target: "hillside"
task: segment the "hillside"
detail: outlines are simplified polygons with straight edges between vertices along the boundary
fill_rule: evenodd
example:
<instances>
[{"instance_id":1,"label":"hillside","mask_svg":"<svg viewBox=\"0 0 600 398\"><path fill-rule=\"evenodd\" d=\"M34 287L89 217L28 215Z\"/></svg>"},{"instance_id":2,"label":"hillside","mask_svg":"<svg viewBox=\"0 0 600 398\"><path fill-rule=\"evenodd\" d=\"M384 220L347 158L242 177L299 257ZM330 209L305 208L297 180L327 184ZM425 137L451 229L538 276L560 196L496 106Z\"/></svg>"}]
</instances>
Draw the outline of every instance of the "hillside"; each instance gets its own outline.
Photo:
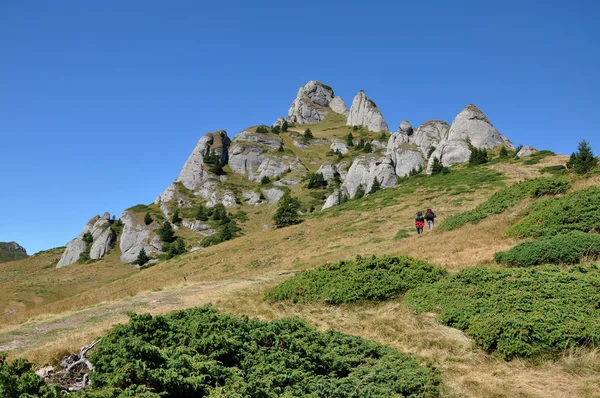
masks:
<instances>
[{"instance_id":1,"label":"hillside","mask_svg":"<svg viewBox=\"0 0 600 398\"><path fill-rule=\"evenodd\" d=\"M26 250L21 246L15 242L0 242L0 263L5 262L18 260L23 259L28 257Z\"/></svg>"},{"instance_id":2,"label":"hillside","mask_svg":"<svg viewBox=\"0 0 600 398\"><path fill-rule=\"evenodd\" d=\"M206 395L218 396L269 391L274 395L303 396L325 391L332 396L391 396L395 394L455 397L591 397L600 395L600 362L596 345L595 288L600 272L592 263L597 257L595 241L600 228L596 207L581 204L596 197L600 176L597 170L582 176L565 170L568 157L526 148L518 152L474 106L467 106L452 124L433 120L414 130L406 121L392 134L383 130L385 120L361 91L355 99L358 107L351 113L326 85L310 83L302 87L287 117L277 121L279 128L254 126L230 140L225 132L208 133L200 141L176 180L153 204L133 206L118 218L106 214L93 218L67 248L56 248L22 260L0 264L0 351L7 351L10 360L23 356L38 365L55 364L68 354L104 335L92 360L98 367L95 387L126 388L112 363L135 363L150 369L156 361L169 364L155 373L144 371L149 384L172 394L202 384ZM272 219L282 192L290 192L300 200L301 223L274 229ZM563 249L543 261L563 265L538 267L530 253L550 247L575 247L583 241L586 255L565 260ZM438 216L435 229L418 238L414 230L414 213L433 207ZM562 335L553 334L551 343L523 338L526 328L544 335L554 323ZM464 158L465 142L468 152L486 149L489 162L470 166ZM231 239L207 244L206 237L216 236L232 221L239 229ZM166 219L174 222L174 237L167 247L160 237ZM426 174L434 152L439 152L445 172ZM198 334L192 342L179 338L198 332L188 328L190 323L212 330L211 335ZM567 230L575 230L582 235L569 235L569 244L545 243ZM153 260L141 268L131 264L143 247ZM144 348L154 359L133 356L121 343ZM191 373L179 380L162 374L191 365ZM316 172L321 171L327 186L307 187ZM552 306L529 307L546 295L552 295ZM256 351L273 363L254 367ZM566 208L590 216L578 224ZM130 312L168 315L127 319ZM184 245L184 254L171 251L179 239ZM534 307L536 318L518 317ZM485 299L504 300L501 310ZM581 286L582 294L570 295L571 286ZM223 207L228 221L214 215ZM376 179L383 189L371 191ZM572 334L575 321L582 331ZM276 341L284 350L271 350ZM193 309L211 303L213 308ZM307 323L288 319L292 315Z\"/></svg>"}]
</instances>

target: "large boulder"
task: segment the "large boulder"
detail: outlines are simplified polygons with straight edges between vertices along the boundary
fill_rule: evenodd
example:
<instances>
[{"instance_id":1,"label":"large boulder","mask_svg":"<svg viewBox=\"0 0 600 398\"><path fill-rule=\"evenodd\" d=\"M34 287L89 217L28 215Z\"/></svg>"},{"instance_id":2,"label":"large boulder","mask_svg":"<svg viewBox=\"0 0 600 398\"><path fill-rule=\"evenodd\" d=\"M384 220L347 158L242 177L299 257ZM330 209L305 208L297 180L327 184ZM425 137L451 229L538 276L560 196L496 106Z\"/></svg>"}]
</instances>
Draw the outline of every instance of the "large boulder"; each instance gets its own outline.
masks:
<instances>
[{"instance_id":1,"label":"large boulder","mask_svg":"<svg viewBox=\"0 0 600 398\"><path fill-rule=\"evenodd\" d=\"M396 184L397 180L395 173L395 169L392 160L388 157L378 158L372 155L361 155L354 160L347 173L342 186L348 194L353 199L360 185L367 193L371 190L374 180L378 180L382 188L387 188L392 187Z\"/></svg>"},{"instance_id":2,"label":"large boulder","mask_svg":"<svg viewBox=\"0 0 600 398\"><path fill-rule=\"evenodd\" d=\"M269 204L273 204L278 203L281 199L283 197L284 193L283 191L276 188L270 188L268 189L263 189L262 191Z\"/></svg>"},{"instance_id":3,"label":"large boulder","mask_svg":"<svg viewBox=\"0 0 600 398\"><path fill-rule=\"evenodd\" d=\"M513 144L495 128L482 111L474 105L470 104L465 107L455 118L449 130L447 137L440 142L438 146L429 159L428 172L431 172L431 167L433 163L433 158L438 158L444 166L448 166L458 163L463 163L468 161L471 153L469 143L475 147L481 149L489 149L500 146L504 146L510 150L514 150Z\"/></svg>"},{"instance_id":4,"label":"large boulder","mask_svg":"<svg viewBox=\"0 0 600 398\"><path fill-rule=\"evenodd\" d=\"M414 131L413 130L412 126L409 121L405 120L401 122L399 126L399 132L403 134L405 134L409 136L413 134Z\"/></svg>"},{"instance_id":5,"label":"large boulder","mask_svg":"<svg viewBox=\"0 0 600 398\"><path fill-rule=\"evenodd\" d=\"M155 255L160 252L161 245L161 241L152 228L156 227L155 223L146 226L143 220L143 214L134 212L127 209L121 216L120 219L123 224L123 229L120 240L119 246L121 253L120 260L125 263L129 263L136 260L142 248L143 248L148 256Z\"/></svg>"},{"instance_id":6,"label":"large boulder","mask_svg":"<svg viewBox=\"0 0 600 398\"><path fill-rule=\"evenodd\" d=\"M294 101L288 111L288 121L298 124L310 124L322 121L328 112L327 108L334 97L333 89L323 83L312 80L300 88Z\"/></svg>"},{"instance_id":7,"label":"large boulder","mask_svg":"<svg viewBox=\"0 0 600 398\"><path fill-rule=\"evenodd\" d=\"M516 155L519 158L529 156L539 151L535 148L530 146L523 146L518 152Z\"/></svg>"},{"instance_id":8,"label":"large boulder","mask_svg":"<svg viewBox=\"0 0 600 398\"><path fill-rule=\"evenodd\" d=\"M344 116L348 116L349 112L349 111L343 100L340 96L336 96L330 101L329 106L331 108L333 112L344 115Z\"/></svg>"},{"instance_id":9,"label":"large boulder","mask_svg":"<svg viewBox=\"0 0 600 398\"><path fill-rule=\"evenodd\" d=\"M331 142L330 148L333 152L338 151L343 154L347 154L349 151L349 149L345 141L340 139L332 139L332 144Z\"/></svg>"},{"instance_id":10,"label":"large boulder","mask_svg":"<svg viewBox=\"0 0 600 398\"><path fill-rule=\"evenodd\" d=\"M91 256L91 248L90 251L90 258L95 259L99 259L107 252L110 247L110 242L105 250L100 250L100 246L106 243L104 235L112 234L110 227L110 214L107 212L102 216L97 215L87 222L80 235L67 243L66 248L57 264L56 268L60 268L77 262L82 254L88 250L88 243L84 241L84 237L88 232L92 237L92 249L97 242L97 247L94 253L94 257Z\"/></svg>"},{"instance_id":11,"label":"large boulder","mask_svg":"<svg viewBox=\"0 0 600 398\"><path fill-rule=\"evenodd\" d=\"M369 130L374 132L389 131L388 126L379 110L374 102L367 98L363 90L361 90L354 98L348 115L347 124L349 126L364 126Z\"/></svg>"}]
</instances>

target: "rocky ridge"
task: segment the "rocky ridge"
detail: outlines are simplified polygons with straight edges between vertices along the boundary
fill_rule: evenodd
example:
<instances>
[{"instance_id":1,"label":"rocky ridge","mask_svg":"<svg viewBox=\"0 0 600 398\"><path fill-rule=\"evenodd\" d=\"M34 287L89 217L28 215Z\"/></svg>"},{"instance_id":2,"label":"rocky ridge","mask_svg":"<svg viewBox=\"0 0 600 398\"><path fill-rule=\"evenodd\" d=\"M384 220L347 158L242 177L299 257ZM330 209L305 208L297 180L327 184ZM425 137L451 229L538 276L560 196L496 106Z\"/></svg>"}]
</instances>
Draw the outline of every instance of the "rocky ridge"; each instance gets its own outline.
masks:
<instances>
[{"instance_id":1,"label":"rocky ridge","mask_svg":"<svg viewBox=\"0 0 600 398\"><path fill-rule=\"evenodd\" d=\"M3 262L13 261L23 259L29 257L24 247L13 241L11 242L0 242L0 263Z\"/></svg>"},{"instance_id":2,"label":"rocky ridge","mask_svg":"<svg viewBox=\"0 0 600 398\"><path fill-rule=\"evenodd\" d=\"M163 222L170 219L176 209L189 209L201 204L209 208L220 204L231 210L245 206L275 205L287 189L302 190L309 171L321 173L329 185L322 207L324 209L356 197L360 191L368 195L376 183L382 189L393 187L400 178L419 172L437 157L447 166L468 161L471 146L488 149L502 145L513 151L513 144L498 131L475 105L467 105L456 117L451 126L441 120L426 121L415 129L408 120L402 121L397 130L388 136L388 126L374 102L368 99L362 89L354 98L351 108L347 108L342 98L335 95L332 88L313 79L300 88L288 112L288 118L279 117L272 128L262 125L244 129L231 140L225 130L207 133L201 138L183 166L177 178L155 199L154 206L160 215L147 225L143 219L145 210L128 209L119 217L123 227L118 241L121 261L129 263L135 260L142 249L151 257L161 254L161 242L156 232ZM92 260L101 258L110 250L117 238L110 227L109 214L91 219L80 235L68 243L58 268L78 261L85 252ZM355 131L358 136L351 142L340 134L307 139L299 125L325 122L332 126L332 119L338 124L322 130L348 128L347 132ZM197 234L198 239L216 232L215 227L187 216L177 228L183 228ZM303 151L313 151L317 146L322 146L338 157L338 161L302 157ZM84 241L85 233L91 233L93 240L89 242ZM356 151L359 142L371 145ZM530 147L524 147L520 156L527 156ZM291 131L281 132L283 125L289 126ZM375 136L376 131L384 134Z\"/></svg>"}]
</instances>

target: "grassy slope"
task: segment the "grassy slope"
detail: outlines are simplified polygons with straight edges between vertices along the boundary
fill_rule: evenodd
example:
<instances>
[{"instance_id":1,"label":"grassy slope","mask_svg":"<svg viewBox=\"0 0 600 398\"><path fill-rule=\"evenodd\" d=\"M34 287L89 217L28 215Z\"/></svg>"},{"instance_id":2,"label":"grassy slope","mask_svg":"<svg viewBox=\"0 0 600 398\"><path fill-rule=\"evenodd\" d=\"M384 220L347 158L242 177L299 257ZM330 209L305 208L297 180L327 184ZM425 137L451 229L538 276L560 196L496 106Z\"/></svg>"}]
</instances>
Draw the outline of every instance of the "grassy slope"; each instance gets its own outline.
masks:
<instances>
[{"instance_id":1,"label":"grassy slope","mask_svg":"<svg viewBox=\"0 0 600 398\"><path fill-rule=\"evenodd\" d=\"M106 258L92 264L71 266L56 270L50 266L58 260L60 253L48 253L23 261L0 265L0 310L16 310L12 315L4 318L0 338L12 335L17 341L22 330L30 330L34 335L44 328L72 327L70 335L49 334L11 353L44 361L82 345L114 323L123 321L126 309L158 313L213 301L223 311L272 319L298 314L320 328L332 328L380 341L432 361L442 368L445 376L444 396L595 396L598 392L600 362L595 351L575 353L555 363L532 364L500 361L474 349L461 332L437 324L431 315L411 313L402 307L401 300L380 304L348 305L334 308L326 305L295 305L262 302L264 290L281 280L281 272L307 268L361 254L406 254L444 266L451 272L479 264L492 264L493 252L507 249L521 241L504 235L507 226L517 218L520 208L453 231L427 233L421 239L413 235L413 216L416 210L431 206L438 211L439 219L476 206L502 185L526 177L537 176L540 168L566 161L564 157L549 157L534 165L524 165L519 160L493 164L475 169L458 168L451 176L407 179L396 188L382 191L370 197L310 217L301 224L279 230L263 230L261 225L269 223L274 206L249 207L245 209L249 217L244 236L222 244L178 257L142 271L118 263L118 254L115 250ZM316 146L298 154L310 170L315 171L328 148ZM316 138L347 135L348 128L332 125L310 126ZM393 239L399 230L409 231L409 237L399 240ZM600 182L599 178L578 183L577 188ZM497 171L502 171L505 179L490 178Z\"/></svg>"}]
</instances>

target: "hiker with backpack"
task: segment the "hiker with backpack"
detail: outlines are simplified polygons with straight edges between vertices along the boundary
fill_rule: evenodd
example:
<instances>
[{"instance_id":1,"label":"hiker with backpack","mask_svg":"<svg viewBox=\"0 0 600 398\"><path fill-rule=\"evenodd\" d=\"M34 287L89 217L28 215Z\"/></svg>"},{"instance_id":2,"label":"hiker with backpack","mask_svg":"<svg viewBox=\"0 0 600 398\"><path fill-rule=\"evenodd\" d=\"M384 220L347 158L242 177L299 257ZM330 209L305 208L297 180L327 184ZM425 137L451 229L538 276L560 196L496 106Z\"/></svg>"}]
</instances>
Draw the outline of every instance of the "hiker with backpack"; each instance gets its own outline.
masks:
<instances>
[{"instance_id":1,"label":"hiker with backpack","mask_svg":"<svg viewBox=\"0 0 600 398\"><path fill-rule=\"evenodd\" d=\"M427 223L428 229L431 230L434 228L434 219L436 218L436 214L431 210L433 209L427 209L424 217Z\"/></svg>"},{"instance_id":2,"label":"hiker with backpack","mask_svg":"<svg viewBox=\"0 0 600 398\"><path fill-rule=\"evenodd\" d=\"M415 220L415 224L418 236L420 237L422 235L425 222L424 221L423 213L420 211L419 211L416 216Z\"/></svg>"}]
</instances>

